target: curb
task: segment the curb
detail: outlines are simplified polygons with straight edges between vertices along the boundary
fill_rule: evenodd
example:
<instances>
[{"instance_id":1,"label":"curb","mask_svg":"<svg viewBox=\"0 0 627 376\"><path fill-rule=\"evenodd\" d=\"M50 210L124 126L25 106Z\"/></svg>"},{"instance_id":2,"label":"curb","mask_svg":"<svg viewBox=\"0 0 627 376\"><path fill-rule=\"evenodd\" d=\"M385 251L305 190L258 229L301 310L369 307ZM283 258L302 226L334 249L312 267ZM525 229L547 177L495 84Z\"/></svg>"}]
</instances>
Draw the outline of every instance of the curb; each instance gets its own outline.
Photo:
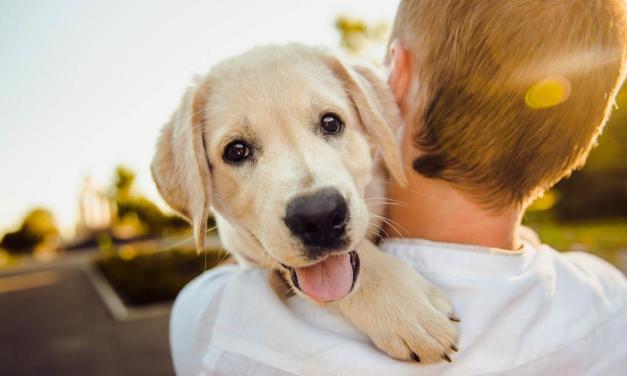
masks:
<instances>
[{"instance_id":1,"label":"curb","mask_svg":"<svg viewBox=\"0 0 627 376\"><path fill-rule=\"evenodd\" d=\"M82 265L81 269L85 274L92 286L104 303L114 320L122 322L167 316L171 312L172 303L157 303L145 305L140 308L130 307L126 306L95 264L91 264Z\"/></svg>"}]
</instances>

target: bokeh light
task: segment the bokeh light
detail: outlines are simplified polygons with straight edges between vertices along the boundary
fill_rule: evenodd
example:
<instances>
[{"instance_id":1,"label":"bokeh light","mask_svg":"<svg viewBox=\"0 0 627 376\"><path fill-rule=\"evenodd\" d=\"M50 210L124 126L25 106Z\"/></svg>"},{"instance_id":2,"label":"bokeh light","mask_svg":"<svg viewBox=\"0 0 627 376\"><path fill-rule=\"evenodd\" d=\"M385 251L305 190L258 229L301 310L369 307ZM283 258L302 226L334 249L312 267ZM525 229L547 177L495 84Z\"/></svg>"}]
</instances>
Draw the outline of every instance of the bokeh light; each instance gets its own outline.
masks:
<instances>
[{"instance_id":1,"label":"bokeh light","mask_svg":"<svg viewBox=\"0 0 627 376\"><path fill-rule=\"evenodd\" d=\"M570 83L565 77L555 76L544 79L533 84L528 90L525 96L525 102L530 108L537 109L543 109L553 107L566 101L570 97L571 89Z\"/></svg>"}]
</instances>

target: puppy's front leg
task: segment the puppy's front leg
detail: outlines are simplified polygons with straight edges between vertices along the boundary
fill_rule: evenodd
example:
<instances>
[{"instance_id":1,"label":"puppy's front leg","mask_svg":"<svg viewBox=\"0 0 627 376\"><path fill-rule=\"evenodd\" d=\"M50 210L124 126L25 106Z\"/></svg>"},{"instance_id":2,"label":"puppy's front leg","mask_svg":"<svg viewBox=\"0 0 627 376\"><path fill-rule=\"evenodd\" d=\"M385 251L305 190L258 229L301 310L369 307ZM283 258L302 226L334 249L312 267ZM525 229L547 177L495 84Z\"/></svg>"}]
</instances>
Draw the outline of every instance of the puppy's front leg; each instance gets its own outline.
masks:
<instances>
[{"instance_id":1,"label":"puppy's front leg","mask_svg":"<svg viewBox=\"0 0 627 376\"><path fill-rule=\"evenodd\" d=\"M423 278L406 264L396 258L381 251L369 241L365 241L358 251L361 269L358 282L352 293L340 300L333 302L344 315L369 336L376 346L392 357L405 360L413 360L428 363L444 360L450 361L450 353L457 350L456 346L458 335L456 321L460 321L454 316L451 305L445 295Z\"/></svg>"}]
</instances>

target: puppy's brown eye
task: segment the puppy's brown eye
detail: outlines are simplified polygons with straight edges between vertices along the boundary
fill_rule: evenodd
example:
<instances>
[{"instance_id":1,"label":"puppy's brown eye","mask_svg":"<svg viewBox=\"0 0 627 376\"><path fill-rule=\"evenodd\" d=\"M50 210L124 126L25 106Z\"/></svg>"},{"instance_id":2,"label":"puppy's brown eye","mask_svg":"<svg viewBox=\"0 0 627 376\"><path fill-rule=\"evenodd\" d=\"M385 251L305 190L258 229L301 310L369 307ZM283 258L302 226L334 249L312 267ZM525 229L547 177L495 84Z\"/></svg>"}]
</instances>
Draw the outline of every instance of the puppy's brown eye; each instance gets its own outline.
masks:
<instances>
[{"instance_id":1,"label":"puppy's brown eye","mask_svg":"<svg viewBox=\"0 0 627 376\"><path fill-rule=\"evenodd\" d=\"M250 146L245 142L240 140L236 140L229 143L226 147L224 151L223 158L226 162L233 163L240 163L249 158L251 154Z\"/></svg>"},{"instance_id":2,"label":"puppy's brown eye","mask_svg":"<svg viewBox=\"0 0 627 376\"><path fill-rule=\"evenodd\" d=\"M342 132L344 125L341 119L337 114L331 113L326 113L320 117L320 125L322 130L324 134L337 134Z\"/></svg>"}]
</instances>

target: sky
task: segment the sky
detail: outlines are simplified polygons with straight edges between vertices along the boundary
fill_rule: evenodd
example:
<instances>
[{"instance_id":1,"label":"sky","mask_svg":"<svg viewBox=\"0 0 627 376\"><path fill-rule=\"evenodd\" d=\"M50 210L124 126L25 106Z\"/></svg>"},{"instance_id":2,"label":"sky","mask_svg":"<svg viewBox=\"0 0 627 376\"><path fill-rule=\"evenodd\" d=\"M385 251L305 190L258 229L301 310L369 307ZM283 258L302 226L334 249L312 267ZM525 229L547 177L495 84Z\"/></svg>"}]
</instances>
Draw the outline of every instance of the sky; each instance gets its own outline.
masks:
<instances>
[{"instance_id":1,"label":"sky","mask_svg":"<svg viewBox=\"0 0 627 376\"><path fill-rule=\"evenodd\" d=\"M392 21L398 0L309 0L220 1L104 0L94 1L64 0L2 0L0 6L0 234L16 228L28 210L39 205L53 211L58 224L66 234L70 234L78 215L78 193L87 175L104 188L111 182L115 165L124 164L137 172L137 189L164 208L150 177L149 167L159 130L175 109L183 92L195 74L206 73L213 64L257 45L296 41L311 45L338 46L339 37L333 26L335 17L344 14L361 17L370 22Z\"/></svg>"}]
</instances>

